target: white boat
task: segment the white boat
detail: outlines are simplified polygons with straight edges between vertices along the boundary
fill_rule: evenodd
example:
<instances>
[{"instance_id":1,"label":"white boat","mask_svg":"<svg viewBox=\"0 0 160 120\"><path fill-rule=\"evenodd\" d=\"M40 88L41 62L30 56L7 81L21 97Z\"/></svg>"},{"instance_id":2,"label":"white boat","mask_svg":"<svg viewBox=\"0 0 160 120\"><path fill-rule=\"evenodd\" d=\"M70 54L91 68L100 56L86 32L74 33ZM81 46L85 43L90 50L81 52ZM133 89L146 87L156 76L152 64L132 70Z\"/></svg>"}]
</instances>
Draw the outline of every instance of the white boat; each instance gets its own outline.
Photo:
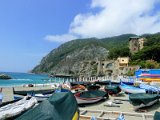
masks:
<instances>
[{"instance_id":1,"label":"white boat","mask_svg":"<svg viewBox=\"0 0 160 120\"><path fill-rule=\"evenodd\" d=\"M146 90L144 89L139 88L132 86L124 84L121 84L120 87L123 92L128 93L134 94L137 93L146 93Z\"/></svg>"},{"instance_id":2,"label":"white boat","mask_svg":"<svg viewBox=\"0 0 160 120\"><path fill-rule=\"evenodd\" d=\"M39 102L43 101L47 99L51 96L53 95L51 94L45 94L47 95L39 94L35 94L34 96L37 100Z\"/></svg>"},{"instance_id":3,"label":"white boat","mask_svg":"<svg viewBox=\"0 0 160 120\"><path fill-rule=\"evenodd\" d=\"M28 97L27 96L22 99L14 103L9 104L4 106L0 108L0 120L1 120L13 117L20 114L24 111L27 110L35 105L37 102L36 98L33 97L28 100L27 99Z\"/></svg>"}]
</instances>

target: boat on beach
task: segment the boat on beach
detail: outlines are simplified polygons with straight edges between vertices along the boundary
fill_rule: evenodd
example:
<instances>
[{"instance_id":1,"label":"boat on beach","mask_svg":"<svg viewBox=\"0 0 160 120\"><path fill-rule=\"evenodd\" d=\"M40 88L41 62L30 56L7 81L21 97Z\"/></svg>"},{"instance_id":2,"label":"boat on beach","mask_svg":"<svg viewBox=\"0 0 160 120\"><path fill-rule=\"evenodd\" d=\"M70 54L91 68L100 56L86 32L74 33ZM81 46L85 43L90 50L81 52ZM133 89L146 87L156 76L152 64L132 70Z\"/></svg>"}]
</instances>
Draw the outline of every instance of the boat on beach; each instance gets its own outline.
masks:
<instances>
[{"instance_id":1,"label":"boat on beach","mask_svg":"<svg viewBox=\"0 0 160 120\"><path fill-rule=\"evenodd\" d=\"M53 95L48 99L44 101L32 109L29 110L17 118L15 119L18 120L78 120L79 118L79 112L77 102L74 96L71 92L61 92L57 93L53 93Z\"/></svg>"},{"instance_id":2,"label":"boat on beach","mask_svg":"<svg viewBox=\"0 0 160 120\"><path fill-rule=\"evenodd\" d=\"M123 92L128 93L134 94L137 93L146 93L146 91L147 90L136 87L128 85L121 83L120 88Z\"/></svg>"},{"instance_id":3,"label":"boat on beach","mask_svg":"<svg viewBox=\"0 0 160 120\"><path fill-rule=\"evenodd\" d=\"M79 92L75 94L74 95L76 99L78 104L86 104L95 103L104 99L107 99L109 97L107 92L102 91L98 90L93 90L91 91L87 91Z\"/></svg>"},{"instance_id":4,"label":"boat on beach","mask_svg":"<svg viewBox=\"0 0 160 120\"><path fill-rule=\"evenodd\" d=\"M141 83L139 86L141 88L146 90L148 94L149 93L153 93L158 94L160 93L160 87L146 84Z\"/></svg>"},{"instance_id":5,"label":"boat on beach","mask_svg":"<svg viewBox=\"0 0 160 120\"><path fill-rule=\"evenodd\" d=\"M115 85L119 85L121 83L119 82L115 82L108 80L104 81L95 81L95 84L102 85L111 85L109 84Z\"/></svg>"},{"instance_id":6,"label":"boat on beach","mask_svg":"<svg viewBox=\"0 0 160 120\"><path fill-rule=\"evenodd\" d=\"M42 102L42 101L47 99L53 94L55 90L51 89L47 89L41 90L43 89L37 90L32 89L34 90L23 90L25 91L21 90L17 90L13 88L14 100L19 100L26 96L33 97L35 97L36 98L38 102Z\"/></svg>"},{"instance_id":7,"label":"boat on beach","mask_svg":"<svg viewBox=\"0 0 160 120\"><path fill-rule=\"evenodd\" d=\"M119 86L120 85L106 85L105 87L105 91L108 92L109 95L116 95L121 92L121 90Z\"/></svg>"},{"instance_id":8,"label":"boat on beach","mask_svg":"<svg viewBox=\"0 0 160 120\"><path fill-rule=\"evenodd\" d=\"M100 86L98 85L92 84L87 86L88 91L91 90L96 90L100 89Z\"/></svg>"},{"instance_id":9,"label":"boat on beach","mask_svg":"<svg viewBox=\"0 0 160 120\"><path fill-rule=\"evenodd\" d=\"M51 94L55 91L53 89L49 89L41 90L42 89L38 90L17 90L13 88L13 94L22 95L24 96L38 94Z\"/></svg>"},{"instance_id":10,"label":"boat on beach","mask_svg":"<svg viewBox=\"0 0 160 120\"><path fill-rule=\"evenodd\" d=\"M140 93L136 93L138 94L133 94L129 95L129 99L131 104L134 106L134 110L137 111L139 109L143 108L148 107L158 102L159 100L159 95L157 94L152 94Z\"/></svg>"}]
</instances>

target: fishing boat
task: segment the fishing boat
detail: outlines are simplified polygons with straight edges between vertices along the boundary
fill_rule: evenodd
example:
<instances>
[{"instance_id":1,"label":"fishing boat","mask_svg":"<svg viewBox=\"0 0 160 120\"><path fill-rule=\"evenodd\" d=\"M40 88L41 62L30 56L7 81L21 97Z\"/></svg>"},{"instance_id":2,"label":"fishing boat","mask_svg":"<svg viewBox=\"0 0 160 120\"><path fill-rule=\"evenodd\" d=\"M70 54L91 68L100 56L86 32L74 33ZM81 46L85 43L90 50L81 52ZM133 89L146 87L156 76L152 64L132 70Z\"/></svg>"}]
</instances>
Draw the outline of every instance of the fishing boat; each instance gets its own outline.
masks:
<instances>
[{"instance_id":1,"label":"fishing boat","mask_svg":"<svg viewBox=\"0 0 160 120\"><path fill-rule=\"evenodd\" d=\"M16 116L29 109L34 106L37 102L37 100L33 97L28 100L28 97L27 96L22 99L16 102L9 104L8 104L4 106L0 107L0 119L8 119Z\"/></svg>"},{"instance_id":2,"label":"fishing boat","mask_svg":"<svg viewBox=\"0 0 160 120\"><path fill-rule=\"evenodd\" d=\"M121 83L120 88L123 92L128 93L134 94L137 93L146 93L146 91L147 90L136 87L128 85Z\"/></svg>"},{"instance_id":3,"label":"fishing boat","mask_svg":"<svg viewBox=\"0 0 160 120\"><path fill-rule=\"evenodd\" d=\"M124 84L129 85L134 85L134 82L131 82L127 81L129 82L125 81L120 81Z\"/></svg>"},{"instance_id":4,"label":"fishing boat","mask_svg":"<svg viewBox=\"0 0 160 120\"><path fill-rule=\"evenodd\" d=\"M15 90L13 87L13 93L18 95L22 95L25 96L29 94L29 95L40 94L51 94L55 91L52 89L48 89L40 90L42 89L38 90Z\"/></svg>"},{"instance_id":5,"label":"fishing boat","mask_svg":"<svg viewBox=\"0 0 160 120\"><path fill-rule=\"evenodd\" d=\"M74 96L71 92L61 92L57 93L53 93L53 95L48 99L44 101L37 106L30 110L26 112L17 118L16 120L78 120L79 118L79 112L77 102Z\"/></svg>"},{"instance_id":6,"label":"fishing boat","mask_svg":"<svg viewBox=\"0 0 160 120\"><path fill-rule=\"evenodd\" d=\"M105 87L105 91L108 92L109 95L116 95L121 92L121 90L119 86L120 85L106 85Z\"/></svg>"},{"instance_id":7,"label":"fishing boat","mask_svg":"<svg viewBox=\"0 0 160 120\"><path fill-rule=\"evenodd\" d=\"M85 104L94 103L99 101L103 99L107 99L109 97L107 92L102 91L98 90L95 90L91 91L87 91L79 92L75 94L74 95L76 99L78 104Z\"/></svg>"},{"instance_id":8,"label":"fishing boat","mask_svg":"<svg viewBox=\"0 0 160 120\"><path fill-rule=\"evenodd\" d=\"M147 107L152 105L159 101L159 95L157 94L150 94L142 93L138 93L136 94L131 94L129 97L130 102L134 107L134 109L135 111L141 108Z\"/></svg>"},{"instance_id":9,"label":"fishing boat","mask_svg":"<svg viewBox=\"0 0 160 120\"><path fill-rule=\"evenodd\" d=\"M76 90L74 91L78 90L76 91L81 90L85 90L87 88L85 86L81 85L75 85L71 87L71 90Z\"/></svg>"},{"instance_id":10,"label":"fishing boat","mask_svg":"<svg viewBox=\"0 0 160 120\"><path fill-rule=\"evenodd\" d=\"M92 84L87 86L87 90L97 90L101 87L98 85Z\"/></svg>"},{"instance_id":11,"label":"fishing boat","mask_svg":"<svg viewBox=\"0 0 160 120\"><path fill-rule=\"evenodd\" d=\"M70 82L71 87L72 86L79 85L87 86L91 83L90 82L86 82L80 81L82 82L78 81L80 82Z\"/></svg>"},{"instance_id":12,"label":"fishing boat","mask_svg":"<svg viewBox=\"0 0 160 120\"><path fill-rule=\"evenodd\" d=\"M146 90L148 94L149 93L154 93L159 94L160 92L160 87L149 85L141 83L139 86L141 88Z\"/></svg>"},{"instance_id":13,"label":"fishing boat","mask_svg":"<svg viewBox=\"0 0 160 120\"><path fill-rule=\"evenodd\" d=\"M121 83L119 82L115 82L108 80L106 81L96 81L95 84L102 85L108 85L113 84L111 85L115 84L113 85L119 85Z\"/></svg>"},{"instance_id":14,"label":"fishing boat","mask_svg":"<svg viewBox=\"0 0 160 120\"><path fill-rule=\"evenodd\" d=\"M142 74L140 75L139 76L139 80L143 81L144 82L160 82L160 74Z\"/></svg>"}]
</instances>

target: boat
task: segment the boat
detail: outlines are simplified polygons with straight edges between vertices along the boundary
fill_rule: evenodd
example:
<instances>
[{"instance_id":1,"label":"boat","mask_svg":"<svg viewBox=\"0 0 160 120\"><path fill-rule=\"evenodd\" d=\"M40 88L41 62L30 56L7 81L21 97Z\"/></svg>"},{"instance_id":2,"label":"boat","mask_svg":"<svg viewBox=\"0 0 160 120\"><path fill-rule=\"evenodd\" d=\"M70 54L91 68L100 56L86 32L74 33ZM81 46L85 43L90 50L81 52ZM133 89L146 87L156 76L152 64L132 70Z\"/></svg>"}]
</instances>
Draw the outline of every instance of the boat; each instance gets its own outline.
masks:
<instances>
[{"instance_id":1,"label":"boat","mask_svg":"<svg viewBox=\"0 0 160 120\"><path fill-rule=\"evenodd\" d=\"M79 85L87 86L91 83L89 82L88 82L80 81L82 82L78 81L80 82L70 82L71 87L72 86Z\"/></svg>"},{"instance_id":2,"label":"boat","mask_svg":"<svg viewBox=\"0 0 160 120\"><path fill-rule=\"evenodd\" d=\"M147 90L136 87L128 85L121 83L120 88L123 92L128 93L134 94L137 93L146 93L146 91Z\"/></svg>"},{"instance_id":3,"label":"boat","mask_svg":"<svg viewBox=\"0 0 160 120\"><path fill-rule=\"evenodd\" d=\"M136 93L138 94L133 94L129 95L129 97L130 103L134 106L134 110L136 111L142 108L150 106L154 104L159 101L159 95L157 94L152 94L140 93Z\"/></svg>"},{"instance_id":4,"label":"boat","mask_svg":"<svg viewBox=\"0 0 160 120\"><path fill-rule=\"evenodd\" d=\"M76 90L74 91L78 90L76 91L81 90L85 90L87 88L85 86L81 85L75 85L71 87L71 90Z\"/></svg>"},{"instance_id":5,"label":"boat","mask_svg":"<svg viewBox=\"0 0 160 120\"><path fill-rule=\"evenodd\" d=\"M32 109L26 112L17 118L15 119L18 120L78 120L79 118L79 112L77 102L74 96L71 92L60 92L58 93L53 93L53 95L48 99L42 102L38 105Z\"/></svg>"},{"instance_id":6,"label":"boat","mask_svg":"<svg viewBox=\"0 0 160 120\"><path fill-rule=\"evenodd\" d=\"M138 79L144 82L160 82L160 74L141 74L138 76L140 78Z\"/></svg>"},{"instance_id":7,"label":"boat","mask_svg":"<svg viewBox=\"0 0 160 120\"><path fill-rule=\"evenodd\" d=\"M98 90L94 90L90 91L86 91L75 93L74 95L76 99L78 104L88 104L97 102L101 100L106 99L109 97L107 92L102 91Z\"/></svg>"},{"instance_id":8,"label":"boat","mask_svg":"<svg viewBox=\"0 0 160 120\"><path fill-rule=\"evenodd\" d=\"M128 85L134 85L136 78L132 76L127 76L129 77L121 77L119 78L120 82L125 84Z\"/></svg>"},{"instance_id":9,"label":"boat","mask_svg":"<svg viewBox=\"0 0 160 120\"><path fill-rule=\"evenodd\" d=\"M98 120L125 120L123 119L128 120L132 119L135 120L153 120L154 115L152 114L136 113L125 112L119 111L113 111L97 110L81 109L80 110L80 120L91 120L91 119L94 115L94 119L95 118ZM155 119L158 120L160 119Z\"/></svg>"},{"instance_id":10,"label":"boat","mask_svg":"<svg viewBox=\"0 0 160 120\"><path fill-rule=\"evenodd\" d=\"M116 95L121 92L121 90L119 86L120 85L106 85L105 87L105 91L108 92L109 95Z\"/></svg>"},{"instance_id":11,"label":"boat","mask_svg":"<svg viewBox=\"0 0 160 120\"><path fill-rule=\"evenodd\" d=\"M158 87L154 86L141 83L139 86L141 88L146 90L148 94L149 93L155 93L159 94L160 92L160 87Z\"/></svg>"},{"instance_id":12,"label":"boat","mask_svg":"<svg viewBox=\"0 0 160 120\"><path fill-rule=\"evenodd\" d=\"M28 95L41 94L51 94L55 91L52 89L48 89L40 90L42 89L38 90L15 90L13 87L13 93L19 95L27 96Z\"/></svg>"},{"instance_id":13,"label":"boat","mask_svg":"<svg viewBox=\"0 0 160 120\"><path fill-rule=\"evenodd\" d=\"M58 92L69 92L70 90L62 88L57 88L59 89L55 89L56 94Z\"/></svg>"},{"instance_id":14,"label":"boat","mask_svg":"<svg viewBox=\"0 0 160 120\"><path fill-rule=\"evenodd\" d=\"M92 85L88 85L87 88L88 92L90 90L97 90L101 87L99 85L91 84Z\"/></svg>"},{"instance_id":15,"label":"boat","mask_svg":"<svg viewBox=\"0 0 160 120\"><path fill-rule=\"evenodd\" d=\"M115 85L119 85L121 83L119 82L115 82L108 80L106 81L96 81L95 84L102 85L111 85L109 84Z\"/></svg>"},{"instance_id":16,"label":"boat","mask_svg":"<svg viewBox=\"0 0 160 120\"><path fill-rule=\"evenodd\" d=\"M34 106L37 102L37 100L33 97L31 97L28 101L28 97L27 96L22 99L16 102L9 104L8 104L4 106L0 107L0 119L7 119L12 118L18 115Z\"/></svg>"}]
</instances>

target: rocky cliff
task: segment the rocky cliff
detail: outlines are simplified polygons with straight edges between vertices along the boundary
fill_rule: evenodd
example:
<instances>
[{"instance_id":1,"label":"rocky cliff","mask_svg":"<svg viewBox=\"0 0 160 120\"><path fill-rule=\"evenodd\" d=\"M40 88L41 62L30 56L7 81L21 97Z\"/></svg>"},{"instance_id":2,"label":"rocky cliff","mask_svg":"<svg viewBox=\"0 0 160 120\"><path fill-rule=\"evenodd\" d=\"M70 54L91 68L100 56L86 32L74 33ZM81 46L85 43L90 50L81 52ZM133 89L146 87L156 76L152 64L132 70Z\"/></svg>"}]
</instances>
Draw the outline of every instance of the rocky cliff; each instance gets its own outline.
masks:
<instances>
[{"instance_id":1,"label":"rocky cliff","mask_svg":"<svg viewBox=\"0 0 160 120\"><path fill-rule=\"evenodd\" d=\"M107 38L101 39L92 38L88 39L80 39L71 41L63 44L57 48L53 50L46 56L42 59L40 64L33 69L32 72L37 73L43 73L62 74L71 74L77 76L79 75L84 76L95 76L98 74L97 71L97 65L98 61L99 61L107 60L108 53L110 49L123 46L127 46L129 37L133 36L133 34L125 34L127 35L122 35L114 37Z\"/></svg>"}]
</instances>

